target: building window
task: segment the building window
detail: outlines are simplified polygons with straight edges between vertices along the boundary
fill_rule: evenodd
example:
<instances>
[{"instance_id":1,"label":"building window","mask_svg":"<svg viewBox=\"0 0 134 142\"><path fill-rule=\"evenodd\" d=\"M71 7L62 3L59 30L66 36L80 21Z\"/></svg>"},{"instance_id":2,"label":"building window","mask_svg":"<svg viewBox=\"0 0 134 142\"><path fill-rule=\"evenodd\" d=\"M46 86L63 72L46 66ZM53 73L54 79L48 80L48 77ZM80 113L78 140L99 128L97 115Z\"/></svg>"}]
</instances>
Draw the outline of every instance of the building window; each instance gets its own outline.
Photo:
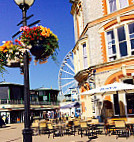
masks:
<instances>
[{"instance_id":1,"label":"building window","mask_svg":"<svg viewBox=\"0 0 134 142\"><path fill-rule=\"evenodd\" d=\"M116 4L116 0L109 0L109 5L110 13L111 13L117 10Z\"/></svg>"},{"instance_id":2,"label":"building window","mask_svg":"<svg viewBox=\"0 0 134 142\"><path fill-rule=\"evenodd\" d=\"M130 94L126 94L127 108L127 113L130 114L134 114L134 94L132 93L128 93Z\"/></svg>"},{"instance_id":3,"label":"building window","mask_svg":"<svg viewBox=\"0 0 134 142\"><path fill-rule=\"evenodd\" d=\"M130 78L131 79L125 79L124 78L123 83L132 84L133 85L134 84L134 80Z\"/></svg>"},{"instance_id":4,"label":"building window","mask_svg":"<svg viewBox=\"0 0 134 142\"><path fill-rule=\"evenodd\" d=\"M86 47L86 43L84 43L83 46L83 61L84 69L88 68L87 55Z\"/></svg>"},{"instance_id":5,"label":"building window","mask_svg":"<svg viewBox=\"0 0 134 142\"><path fill-rule=\"evenodd\" d=\"M119 0L119 3L120 9L125 7L128 6L128 0Z\"/></svg>"},{"instance_id":6,"label":"building window","mask_svg":"<svg viewBox=\"0 0 134 142\"><path fill-rule=\"evenodd\" d=\"M129 34L131 46L131 54L134 55L134 23L128 25L129 30Z\"/></svg>"},{"instance_id":7,"label":"building window","mask_svg":"<svg viewBox=\"0 0 134 142\"><path fill-rule=\"evenodd\" d=\"M123 25L122 27L121 27L117 29L118 35L119 49L120 53L120 57L129 55L127 53L127 46L126 37Z\"/></svg>"},{"instance_id":8,"label":"building window","mask_svg":"<svg viewBox=\"0 0 134 142\"><path fill-rule=\"evenodd\" d=\"M78 69L77 67L78 71L80 71L80 59L79 55L80 57L79 52L79 47L77 50L77 60L78 66L77 64Z\"/></svg>"},{"instance_id":9,"label":"building window","mask_svg":"<svg viewBox=\"0 0 134 142\"><path fill-rule=\"evenodd\" d=\"M109 8L109 12L111 13L115 11L123 8L128 6L128 0L108 0Z\"/></svg>"},{"instance_id":10,"label":"building window","mask_svg":"<svg viewBox=\"0 0 134 142\"><path fill-rule=\"evenodd\" d=\"M116 60L117 58L118 56L118 58L134 55L134 23L130 23L130 24L127 23L125 24L124 25L120 27L116 27L116 26L111 30L107 32L106 31L107 41L107 48L108 60L111 61ZM129 50L129 54L128 52ZM130 52L131 50L131 54Z\"/></svg>"},{"instance_id":11,"label":"building window","mask_svg":"<svg viewBox=\"0 0 134 142\"><path fill-rule=\"evenodd\" d=\"M113 31L114 30L107 32L107 36L108 46L108 53L110 61L117 59L116 58L116 50L115 39Z\"/></svg>"}]
</instances>

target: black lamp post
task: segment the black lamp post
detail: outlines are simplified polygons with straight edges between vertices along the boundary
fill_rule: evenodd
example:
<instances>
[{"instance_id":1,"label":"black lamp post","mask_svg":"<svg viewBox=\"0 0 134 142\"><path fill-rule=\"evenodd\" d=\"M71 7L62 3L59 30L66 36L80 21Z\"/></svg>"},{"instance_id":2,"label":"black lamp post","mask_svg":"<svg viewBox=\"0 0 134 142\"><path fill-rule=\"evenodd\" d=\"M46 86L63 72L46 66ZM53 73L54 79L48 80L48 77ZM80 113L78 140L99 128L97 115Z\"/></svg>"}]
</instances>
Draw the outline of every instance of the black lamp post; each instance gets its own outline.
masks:
<instances>
[{"instance_id":1,"label":"black lamp post","mask_svg":"<svg viewBox=\"0 0 134 142\"><path fill-rule=\"evenodd\" d=\"M24 103L25 109L24 122L23 137L23 142L32 142L32 129L30 127L30 101L29 86L29 61L27 49L24 54ZM26 14L26 13L30 6L32 6L32 5L34 2L34 0L14 0L17 5L19 6L22 11L22 16L23 16L22 20L23 22L23 26L26 26L27 25Z\"/></svg>"}]
</instances>

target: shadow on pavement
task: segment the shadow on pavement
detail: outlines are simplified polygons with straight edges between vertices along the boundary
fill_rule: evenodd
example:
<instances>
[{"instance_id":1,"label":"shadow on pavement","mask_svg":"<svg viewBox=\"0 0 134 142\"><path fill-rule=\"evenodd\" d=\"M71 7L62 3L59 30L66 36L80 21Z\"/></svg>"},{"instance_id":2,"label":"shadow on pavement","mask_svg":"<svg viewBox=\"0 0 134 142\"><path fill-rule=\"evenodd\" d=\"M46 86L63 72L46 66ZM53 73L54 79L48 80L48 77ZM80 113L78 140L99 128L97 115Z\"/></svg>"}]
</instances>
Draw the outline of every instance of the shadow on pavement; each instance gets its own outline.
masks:
<instances>
[{"instance_id":1,"label":"shadow on pavement","mask_svg":"<svg viewBox=\"0 0 134 142\"><path fill-rule=\"evenodd\" d=\"M0 127L0 129L5 128L12 127L10 126L4 126Z\"/></svg>"}]
</instances>

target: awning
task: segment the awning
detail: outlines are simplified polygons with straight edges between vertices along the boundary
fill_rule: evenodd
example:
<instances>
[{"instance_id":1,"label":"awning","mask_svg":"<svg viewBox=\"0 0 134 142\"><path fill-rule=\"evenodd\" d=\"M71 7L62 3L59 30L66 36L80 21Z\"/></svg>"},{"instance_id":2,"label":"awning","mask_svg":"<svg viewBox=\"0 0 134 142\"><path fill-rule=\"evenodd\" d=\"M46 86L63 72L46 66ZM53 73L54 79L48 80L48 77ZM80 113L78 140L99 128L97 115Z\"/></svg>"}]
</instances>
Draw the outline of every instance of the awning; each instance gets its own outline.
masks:
<instances>
[{"instance_id":1,"label":"awning","mask_svg":"<svg viewBox=\"0 0 134 142\"><path fill-rule=\"evenodd\" d=\"M75 107L78 108L76 107L80 107L80 103L78 102L73 102L75 103L68 104L60 107L60 109L63 109Z\"/></svg>"},{"instance_id":2,"label":"awning","mask_svg":"<svg viewBox=\"0 0 134 142\"><path fill-rule=\"evenodd\" d=\"M123 83L115 83L111 84L105 85L101 87L100 87L87 91L84 92L79 95L93 94L100 94L108 92L110 93L111 92L125 90L133 90L134 89L134 85Z\"/></svg>"}]
</instances>

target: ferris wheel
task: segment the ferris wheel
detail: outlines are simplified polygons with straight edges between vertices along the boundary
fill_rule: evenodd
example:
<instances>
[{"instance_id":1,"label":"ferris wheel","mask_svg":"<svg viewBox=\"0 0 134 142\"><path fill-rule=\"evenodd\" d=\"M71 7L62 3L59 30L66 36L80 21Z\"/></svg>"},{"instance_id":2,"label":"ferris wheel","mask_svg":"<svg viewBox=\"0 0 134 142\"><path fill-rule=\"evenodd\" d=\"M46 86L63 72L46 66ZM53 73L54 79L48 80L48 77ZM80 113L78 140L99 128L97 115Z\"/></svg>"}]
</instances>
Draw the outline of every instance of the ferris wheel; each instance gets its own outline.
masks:
<instances>
[{"instance_id":1,"label":"ferris wheel","mask_svg":"<svg viewBox=\"0 0 134 142\"><path fill-rule=\"evenodd\" d=\"M61 95L71 94L70 93L71 89L78 89L78 83L74 78L75 74L74 67L74 63L73 54L72 49L71 52L70 50L64 58L61 65L59 72L58 78L59 88Z\"/></svg>"}]
</instances>

